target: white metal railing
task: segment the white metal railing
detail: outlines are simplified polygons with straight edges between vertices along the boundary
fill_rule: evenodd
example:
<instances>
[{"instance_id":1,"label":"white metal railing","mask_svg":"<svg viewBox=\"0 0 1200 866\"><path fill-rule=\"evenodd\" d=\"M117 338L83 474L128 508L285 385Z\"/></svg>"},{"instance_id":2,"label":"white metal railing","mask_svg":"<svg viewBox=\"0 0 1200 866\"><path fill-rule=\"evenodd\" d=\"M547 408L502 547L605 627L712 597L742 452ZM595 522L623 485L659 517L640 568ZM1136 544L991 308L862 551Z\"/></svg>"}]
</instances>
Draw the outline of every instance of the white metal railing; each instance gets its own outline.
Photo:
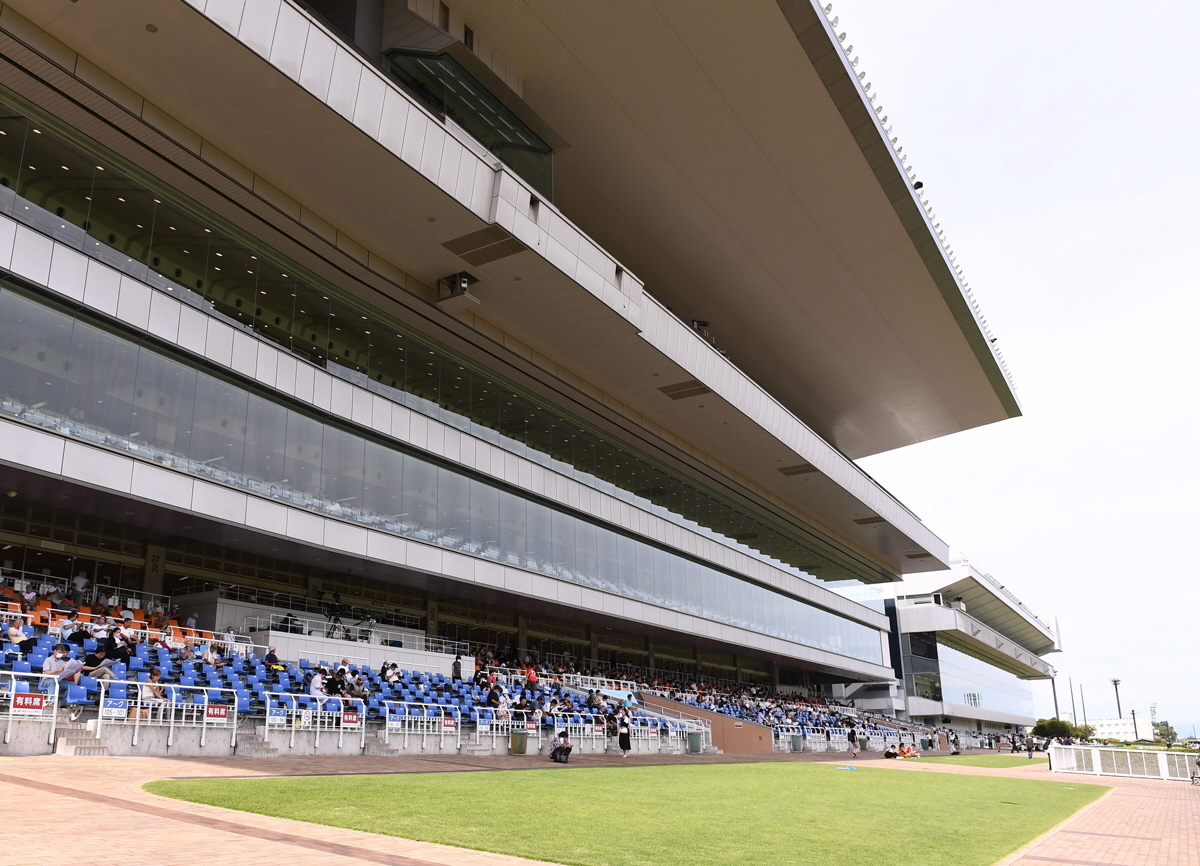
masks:
<instances>
[{"instance_id":1,"label":"white metal railing","mask_svg":"<svg viewBox=\"0 0 1200 866\"><path fill-rule=\"evenodd\" d=\"M131 590L93 582L92 577L87 577L88 584L80 595L80 603L90 606L102 592L110 602L109 607L150 610L158 607L165 611L170 609L171 597L137 590ZM0 571L0 584L20 593L32 588L41 596L51 595L56 589L66 597L74 599L77 594L72 585L73 578L52 576L21 569L5 568Z\"/></svg>"},{"instance_id":2,"label":"white metal railing","mask_svg":"<svg viewBox=\"0 0 1200 866\"><path fill-rule=\"evenodd\" d=\"M200 732L200 747L206 745L208 730L230 731L230 747L235 746L238 726L238 698L235 690L204 685L188 685L103 679L97 682L99 690L96 736L100 737L105 725L133 726L132 745L137 747L141 727L164 727L168 729L167 746L173 745L175 730L179 728L198 728ZM164 697L160 698L151 695L151 685L162 689Z\"/></svg>"},{"instance_id":3,"label":"white metal railing","mask_svg":"<svg viewBox=\"0 0 1200 866\"><path fill-rule=\"evenodd\" d=\"M10 741L14 719L50 721L49 743L54 744L58 718L58 700L60 692L60 682L55 674L23 673L0 670L0 701L7 701L6 725L3 741L7 745Z\"/></svg>"},{"instance_id":4,"label":"white metal railing","mask_svg":"<svg viewBox=\"0 0 1200 866\"><path fill-rule=\"evenodd\" d=\"M392 735L402 737L402 748L407 748L412 737L420 736L422 749L427 748L431 737L438 738L439 749L445 750L446 737L451 737L456 750L461 747L463 732L462 718L459 709L441 705L387 700L380 702L381 711L380 715L383 721L384 741L390 744Z\"/></svg>"},{"instance_id":5,"label":"white metal railing","mask_svg":"<svg viewBox=\"0 0 1200 866\"><path fill-rule=\"evenodd\" d=\"M249 632L273 631L305 637L309 636L343 640L371 645L393 646L399 642L399 648L412 649L435 653L468 656L468 643L440 638L407 631L399 631L367 621L352 625L337 620L323 619L319 620L287 614L282 616L247 616L244 620L244 629Z\"/></svg>"},{"instance_id":6,"label":"white metal railing","mask_svg":"<svg viewBox=\"0 0 1200 866\"><path fill-rule=\"evenodd\" d=\"M313 696L301 694L268 692L269 703L266 712L266 725L268 730L290 729L289 748L295 747L296 731L314 731L314 745L319 747L322 734L337 734L339 748L343 747L346 733L352 733L357 740L360 752L365 748L367 721L366 703L363 699L328 696Z\"/></svg>"},{"instance_id":7,"label":"white metal railing","mask_svg":"<svg viewBox=\"0 0 1200 866\"><path fill-rule=\"evenodd\" d=\"M1163 750L1135 750L1088 746L1069 746L1052 744L1049 753L1051 771L1063 773L1076 773L1170 780L1187 780L1200 778L1200 760L1191 754L1170 752Z\"/></svg>"},{"instance_id":8,"label":"white metal railing","mask_svg":"<svg viewBox=\"0 0 1200 866\"><path fill-rule=\"evenodd\" d=\"M194 588L188 590L189 595L210 591L210 587L216 590L220 599L242 601L287 611L298 611L323 615L331 602L279 591L254 588L193 578L197 582ZM421 617L392 612L347 602L350 617L366 618L361 614L367 614L380 621L389 620L383 624L401 628L422 629ZM187 596L176 595L176 599L182 606L187 607Z\"/></svg>"}]
</instances>

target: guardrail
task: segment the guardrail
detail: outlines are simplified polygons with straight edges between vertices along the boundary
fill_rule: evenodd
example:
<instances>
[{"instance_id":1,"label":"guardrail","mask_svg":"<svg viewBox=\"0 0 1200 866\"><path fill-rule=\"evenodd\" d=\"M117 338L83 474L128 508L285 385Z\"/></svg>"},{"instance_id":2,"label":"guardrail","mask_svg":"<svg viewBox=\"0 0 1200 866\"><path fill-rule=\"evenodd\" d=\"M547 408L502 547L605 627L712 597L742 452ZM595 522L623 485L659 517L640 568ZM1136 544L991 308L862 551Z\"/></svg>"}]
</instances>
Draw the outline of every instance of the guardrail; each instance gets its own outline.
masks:
<instances>
[{"instance_id":1,"label":"guardrail","mask_svg":"<svg viewBox=\"0 0 1200 866\"><path fill-rule=\"evenodd\" d=\"M1092 746L1068 746L1056 744L1050 746L1049 758L1052 772L1074 773L1185 781L1200 778L1200 759L1186 753L1178 753L1163 751L1118 749Z\"/></svg>"},{"instance_id":2,"label":"guardrail","mask_svg":"<svg viewBox=\"0 0 1200 866\"><path fill-rule=\"evenodd\" d=\"M444 654L469 656L467 642L454 641L406 631L402 632L384 627L375 622L364 621L354 624L347 624L338 619L314 619L287 614L282 616L248 616L244 618L244 629L250 633L271 631L304 637L318 637L377 646L384 646Z\"/></svg>"},{"instance_id":3,"label":"guardrail","mask_svg":"<svg viewBox=\"0 0 1200 866\"><path fill-rule=\"evenodd\" d=\"M167 747L173 745L175 730L179 728L198 728L200 732L200 746L205 746L208 730L230 731L230 746L235 747L239 713L237 695L235 690L208 686L158 683L106 679L98 681L99 694L95 704L98 708L96 736L100 737L104 727L114 725L133 725L132 745L137 746L141 727L164 727L168 728ZM165 697L159 698L152 695L152 686L160 687Z\"/></svg>"},{"instance_id":4,"label":"guardrail","mask_svg":"<svg viewBox=\"0 0 1200 866\"><path fill-rule=\"evenodd\" d=\"M55 674L23 673L0 670L0 701L7 701L7 719L3 742L7 745L10 741L14 719L51 721L48 743L54 745L58 719L58 700L60 692L60 682Z\"/></svg>"},{"instance_id":5,"label":"guardrail","mask_svg":"<svg viewBox=\"0 0 1200 866\"><path fill-rule=\"evenodd\" d=\"M310 696L298 694L267 692L268 699L275 699L275 704L266 709L266 730L285 728L290 729L289 747L294 747L296 731L314 731L314 745L319 747L322 733L331 734L337 732L339 749L343 746L346 732L351 732L357 737L360 753L365 747L367 720L366 704L362 699L327 696ZM316 709L309 705L315 701Z\"/></svg>"}]
</instances>

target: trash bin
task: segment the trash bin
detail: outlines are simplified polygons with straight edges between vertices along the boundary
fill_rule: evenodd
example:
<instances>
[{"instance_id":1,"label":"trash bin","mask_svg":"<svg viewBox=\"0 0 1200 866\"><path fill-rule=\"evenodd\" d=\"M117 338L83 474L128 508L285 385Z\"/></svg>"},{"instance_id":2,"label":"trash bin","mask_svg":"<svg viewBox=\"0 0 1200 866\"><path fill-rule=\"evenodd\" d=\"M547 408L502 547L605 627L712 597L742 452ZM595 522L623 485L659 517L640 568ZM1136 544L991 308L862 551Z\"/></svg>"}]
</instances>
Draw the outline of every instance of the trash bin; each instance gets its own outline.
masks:
<instances>
[{"instance_id":1,"label":"trash bin","mask_svg":"<svg viewBox=\"0 0 1200 866\"><path fill-rule=\"evenodd\" d=\"M920 742L920 747L922 751L929 751L931 748L931 740L927 738L922 738Z\"/></svg>"},{"instance_id":2,"label":"trash bin","mask_svg":"<svg viewBox=\"0 0 1200 866\"><path fill-rule=\"evenodd\" d=\"M524 755L527 753L528 739L528 731L512 731L510 735L510 753L514 755Z\"/></svg>"},{"instance_id":3,"label":"trash bin","mask_svg":"<svg viewBox=\"0 0 1200 866\"><path fill-rule=\"evenodd\" d=\"M698 732L689 732L687 736L688 749L688 753L695 754L701 753L703 748L703 735Z\"/></svg>"},{"instance_id":4,"label":"trash bin","mask_svg":"<svg viewBox=\"0 0 1200 866\"><path fill-rule=\"evenodd\" d=\"M791 751L797 753L802 752L804 748L804 739L803 735L793 734L790 739L791 741Z\"/></svg>"}]
</instances>

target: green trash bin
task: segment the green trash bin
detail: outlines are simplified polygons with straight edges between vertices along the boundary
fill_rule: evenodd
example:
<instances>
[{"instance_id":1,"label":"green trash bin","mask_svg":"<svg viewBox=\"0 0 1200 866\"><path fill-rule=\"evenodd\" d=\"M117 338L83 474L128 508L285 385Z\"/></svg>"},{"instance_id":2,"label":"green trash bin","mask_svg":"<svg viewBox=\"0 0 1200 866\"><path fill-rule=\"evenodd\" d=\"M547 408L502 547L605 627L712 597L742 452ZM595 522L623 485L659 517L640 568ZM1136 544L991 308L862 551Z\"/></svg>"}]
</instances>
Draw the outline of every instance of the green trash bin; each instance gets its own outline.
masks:
<instances>
[{"instance_id":1,"label":"green trash bin","mask_svg":"<svg viewBox=\"0 0 1200 866\"><path fill-rule=\"evenodd\" d=\"M925 751L929 751L931 748L931 740L927 738L922 738L920 742L920 746L921 750Z\"/></svg>"},{"instance_id":2,"label":"green trash bin","mask_svg":"<svg viewBox=\"0 0 1200 866\"><path fill-rule=\"evenodd\" d=\"M517 731L513 730L510 735L510 753L514 755L523 755L527 754L528 740L529 735L527 731Z\"/></svg>"},{"instance_id":3,"label":"green trash bin","mask_svg":"<svg viewBox=\"0 0 1200 866\"><path fill-rule=\"evenodd\" d=\"M695 754L701 753L703 748L703 737L702 733L696 732L689 732L687 736L688 753Z\"/></svg>"},{"instance_id":4,"label":"green trash bin","mask_svg":"<svg viewBox=\"0 0 1200 866\"><path fill-rule=\"evenodd\" d=\"M791 737L791 751L797 753L802 752L804 748L804 739L803 735L792 734Z\"/></svg>"}]
</instances>

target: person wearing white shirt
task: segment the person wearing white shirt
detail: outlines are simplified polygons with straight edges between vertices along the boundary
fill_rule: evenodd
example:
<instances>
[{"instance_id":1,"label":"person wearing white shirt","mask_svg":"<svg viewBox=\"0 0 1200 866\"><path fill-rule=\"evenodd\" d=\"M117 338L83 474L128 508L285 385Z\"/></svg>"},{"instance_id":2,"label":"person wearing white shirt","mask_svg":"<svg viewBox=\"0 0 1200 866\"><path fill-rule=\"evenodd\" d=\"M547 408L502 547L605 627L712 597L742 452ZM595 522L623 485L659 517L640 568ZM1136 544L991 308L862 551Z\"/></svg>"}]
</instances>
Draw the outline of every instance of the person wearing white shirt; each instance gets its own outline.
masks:
<instances>
[{"instance_id":1,"label":"person wearing white shirt","mask_svg":"<svg viewBox=\"0 0 1200 866\"><path fill-rule=\"evenodd\" d=\"M79 573L71 580L71 584L73 592L73 599L76 605L82 604L89 581L85 574Z\"/></svg>"},{"instance_id":2,"label":"person wearing white shirt","mask_svg":"<svg viewBox=\"0 0 1200 866\"><path fill-rule=\"evenodd\" d=\"M313 674L309 684L309 695L316 697L326 697L325 684L325 675L319 670Z\"/></svg>"}]
</instances>

